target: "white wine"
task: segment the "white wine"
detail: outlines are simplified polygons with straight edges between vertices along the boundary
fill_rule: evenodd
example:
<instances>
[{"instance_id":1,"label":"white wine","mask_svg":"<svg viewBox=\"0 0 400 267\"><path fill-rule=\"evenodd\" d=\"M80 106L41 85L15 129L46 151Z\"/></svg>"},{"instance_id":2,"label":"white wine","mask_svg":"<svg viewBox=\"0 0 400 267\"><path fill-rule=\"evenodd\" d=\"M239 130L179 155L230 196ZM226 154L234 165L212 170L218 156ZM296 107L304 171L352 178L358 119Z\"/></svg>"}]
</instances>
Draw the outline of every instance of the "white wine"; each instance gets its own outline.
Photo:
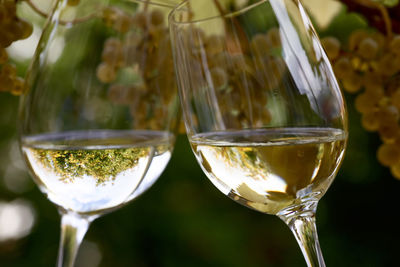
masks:
<instances>
[{"instance_id":1,"label":"white wine","mask_svg":"<svg viewBox=\"0 0 400 267\"><path fill-rule=\"evenodd\" d=\"M327 128L279 128L271 129L215 132L195 135L190 138L191 145L202 168L216 187L225 194L244 205L268 214L275 214L285 208L298 203L302 199L313 196L318 199L323 195L333 180L343 158L347 137L346 133L342 130Z\"/></svg>"},{"instance_id":2,"label":"white wine","mask_svg":"<svg viewBox=\"0 0 400 267\"><path fill-rule=\"evenodd\" d=\"M173 146L174 138L172 134L166 132L150 131L119 131L98 130L94 131L68 132L63 133L38 135L25 137L21 140L23 153L33 174L35 181L52 202L65 209L80 213L87 213L96 214L121 205L136 197L148 189L160 175L166 166L170 158Z\"/></svg>"}]
</instances>

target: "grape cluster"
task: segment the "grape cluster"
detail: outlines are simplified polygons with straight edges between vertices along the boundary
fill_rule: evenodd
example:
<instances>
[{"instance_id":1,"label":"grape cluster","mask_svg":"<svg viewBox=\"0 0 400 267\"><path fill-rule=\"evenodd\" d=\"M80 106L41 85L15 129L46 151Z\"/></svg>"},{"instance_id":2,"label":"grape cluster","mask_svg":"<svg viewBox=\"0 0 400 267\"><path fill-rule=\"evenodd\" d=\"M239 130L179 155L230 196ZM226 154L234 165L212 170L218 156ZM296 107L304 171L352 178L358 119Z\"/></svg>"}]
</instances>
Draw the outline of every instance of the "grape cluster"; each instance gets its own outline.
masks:
<instances>
[{"instance_id":1,"label":"grape cluster","mask_svg":"<svg viewBox=\"0 0 400 267\"><path fill-rule=\"evenodd\" d=\"M161 118L168 112L167 108L176 94L175 76L168 29L164 13L157 9L137 11L133 16L116 7L104 9L102 19L106 26L114 30L115 35L105 41L102 53L102 61L97 68L97 78L103 83L110 85L108 95L114 103L129 106L136 127L152 128L159 129L164 120ZM137 82L125 82L120 79L124 72L129 72L131 76L137 76Z\"/></svg>"},{"instance_id":2,"label":"grape cluster","mask_svg":"<svg viewBox=\"0 0 400 267\"><path fill-rule=\"evenodd\" d=\"M192 74L192 81L195 87L213 87L218 105L219 110L222 114L224 123L227 128L248 127L261 127L271 122L271 115L267 105L270 93L281 84L282 78L286 70L286 65L276 51L281 48L279 29L274 27L269 29L266 33L258 33L248 39L244 38L239 41L232 41L228 31L223 35L211 34L207 36L201 29L193 27L185 32L184 42L188 42L187 47L192 47L189 64Z\"/></svg>"},{"instance_id":3,"label":"grape cluster","mask_svg":"<svg viewBox=\"0 0 400 267\"><path fill-rule=\"evenodd\" d=\"M361 29L352 32L347 41L347 45L341 45L339 41L333 37L323 38L321 41L329 57L333 63L334 71L344 90L349 93L356 94L355 103L356 110L361 113L362 117L361 121L363 128L371 132L378 132L382 143L377 152L377 156L378 160L383 166L390 167L393 176L400 179L400 128L399 124L400 112L400 35L396 35L390 38L379 32Z\"/></svg>"},{"instance_id":4,"label":"grape cluster","mask_svg":"<svg viewBox=\"0 0 400 267\"><path fill-rule=\"evenodd\" d=\"M81 0L67 0L67 5L71 6L75 6L79 5L80 1Z\"/></svg>"},{"instance_id":5,"label":"grape cluster","mask_svg":"<svg viewBox=\"0 0 400 267\"><path fill-rule=\"evenodd\" d=\"M31 24L22 19L17 17L16 12L16 7L17 1L13 0L0 0L0 92L10 92L15 95L20 95L24 90L24 80L17 75L15 66L8 62L9 60L8 54L6 48L14 42L18 40L24 39L30 36L33 30L33 28Z\"/></svg>"}]
</instances>

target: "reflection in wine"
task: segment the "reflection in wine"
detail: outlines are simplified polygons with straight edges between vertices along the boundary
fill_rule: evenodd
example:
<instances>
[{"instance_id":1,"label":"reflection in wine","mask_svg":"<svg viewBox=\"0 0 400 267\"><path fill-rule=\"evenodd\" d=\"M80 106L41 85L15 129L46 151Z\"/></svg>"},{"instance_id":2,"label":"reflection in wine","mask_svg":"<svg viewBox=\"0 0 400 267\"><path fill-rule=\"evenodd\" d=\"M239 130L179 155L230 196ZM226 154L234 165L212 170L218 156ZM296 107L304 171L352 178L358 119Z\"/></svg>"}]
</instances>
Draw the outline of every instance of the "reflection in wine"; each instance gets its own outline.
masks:
<instances>
[{"instance_id":1,"label":"reflection in wine","mask_svg":"<svg viewBox=\"0 0 400 267\"><path fill-rule=\"evenodd\" d=\"M97 131L44 135L26 137L23 141L23 152L33 174L42 191L46 192L51 201L65 209L80 213L94 213L121 205L139 195L137 191L143 192L154 183L154 177L147 178L148 171L153 165L157 165L157 170L161 173L168 162L171 154L173 139L171 135L165 132L149 131Z\"/></svg>"}]
</instances>

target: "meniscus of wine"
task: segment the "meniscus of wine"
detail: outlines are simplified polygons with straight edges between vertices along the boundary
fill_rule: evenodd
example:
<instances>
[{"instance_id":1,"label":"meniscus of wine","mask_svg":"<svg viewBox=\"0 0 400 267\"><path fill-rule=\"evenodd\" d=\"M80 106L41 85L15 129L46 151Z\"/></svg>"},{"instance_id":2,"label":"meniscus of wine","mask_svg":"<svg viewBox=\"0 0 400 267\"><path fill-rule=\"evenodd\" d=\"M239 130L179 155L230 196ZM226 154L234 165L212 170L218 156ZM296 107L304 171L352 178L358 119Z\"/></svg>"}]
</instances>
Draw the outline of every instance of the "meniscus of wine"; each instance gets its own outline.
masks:
<instances>
[{"instance_id":1,"label":"meniscus of wine","mask_svg":"<svg viewBox=\"0 0 400 267\"><path fill-rule=\"evenodd\" d=\"M173 146L174 138L170 133L155 131L121 131L97 130L95 131L83 131L36 135L22 138L22 150L35 180L41 189L53 203L64 209L84 214L94 214L103 212L121 205L136 197L149 188L160 175L166 166L170 158Z\"/></svg>"},{"instance_id":2,"label":"meniscus of wine","mask_svg":"<svg viewBox=\"0 0 400 267\"><path fill-rule=\"evenodd\" d=\"M259 211L270 214L276 214L280 211L293 205L300 204L303 198L314 197L318 200L326 191L336 174L344 154L347 136L343 130L328 128L277 128L273 129L245 130L204 133L195 135L190 138L191 145L201 166L209 178L218 189L239 203Z\"/></svg>"}]
</instances>

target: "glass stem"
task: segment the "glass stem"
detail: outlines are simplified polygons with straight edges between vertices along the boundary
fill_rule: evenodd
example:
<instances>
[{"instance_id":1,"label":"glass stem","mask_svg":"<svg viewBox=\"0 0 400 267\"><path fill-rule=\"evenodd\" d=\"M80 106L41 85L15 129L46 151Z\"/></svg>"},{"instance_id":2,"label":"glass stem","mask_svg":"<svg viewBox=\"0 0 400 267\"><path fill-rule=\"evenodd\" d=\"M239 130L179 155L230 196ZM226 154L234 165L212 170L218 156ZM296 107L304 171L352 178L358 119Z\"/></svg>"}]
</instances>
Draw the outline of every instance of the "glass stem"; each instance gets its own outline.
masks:
<instances>
[{"instance_id":1,"label":"glass stem","mask_svg":"<svg viewBox=\"0 0 400 267\"><path fill-rule=\"evenodd\" d=\"M317 205L317 201L311 201L313 202L305 203L300 206L293 207L280 212L277 216L281 219L288 225L295 237L300 247L308 267L325 267L325 263L322 254L318 238L315 220L315 214Z\"/></svg>"},{"instance_id":2,"label":"glass stem","mask_svg":"<svg viewBox=\"0 0 400 267\"><path fill-rule=\"evenodd\" d=\"M91 218L85 217L75 213L69 212L65 213L62 213L61 226L61 234L60 245L58 254L57 267L73 267L78 250L83 238L87 231L92 220Z\"/></svg>"}]
</instances>

